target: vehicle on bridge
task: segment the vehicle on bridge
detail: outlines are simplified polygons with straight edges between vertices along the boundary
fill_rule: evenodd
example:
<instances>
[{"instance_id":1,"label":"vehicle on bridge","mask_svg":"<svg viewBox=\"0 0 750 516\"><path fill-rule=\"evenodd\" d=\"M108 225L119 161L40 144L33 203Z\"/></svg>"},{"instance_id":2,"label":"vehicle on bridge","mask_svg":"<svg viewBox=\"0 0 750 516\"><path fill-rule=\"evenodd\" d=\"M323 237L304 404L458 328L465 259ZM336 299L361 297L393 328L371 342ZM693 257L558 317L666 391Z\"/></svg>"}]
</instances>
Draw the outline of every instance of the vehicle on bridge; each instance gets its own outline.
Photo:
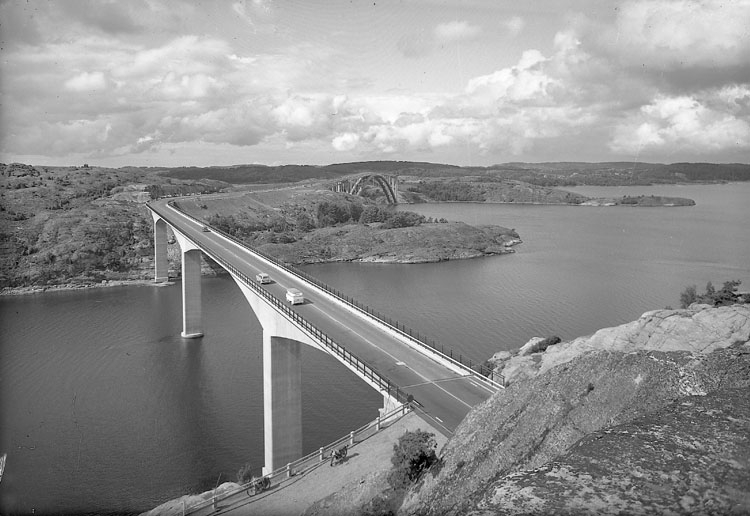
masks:
<instances>
[{"instance_id":1,"label":"vehicle on bridge","mask_svg":"<svg viewBox=\"0 0 750 516\"><path fill-rule=\"evenodd\" d=\"M271 283L271 279L269 275L265 273L258 273L255 278L258 283L263 284L267 284Z\"/></svg>"},{"instance_id":2,"label":"vehicle on bridge","mask_svg":"<svg viewBox=\"0 0 750 516\"><path fill-rule=\"evenodd\" d=\"M286 300L293 305L300 304L304 304L304 297L303 293L299 290L295 288L289 288L286 293Z\"/></svg>"},{"instance_id":3,"label":"vehicle on bridge","mask_svg":"<svg viewBox=\"0 0 750 516\"><path fill-rule=\"evenodd\" d=\"M202 231L205 232L210 232L210 228L207 226L202 226Z\"/></svg>"}]
</instances>

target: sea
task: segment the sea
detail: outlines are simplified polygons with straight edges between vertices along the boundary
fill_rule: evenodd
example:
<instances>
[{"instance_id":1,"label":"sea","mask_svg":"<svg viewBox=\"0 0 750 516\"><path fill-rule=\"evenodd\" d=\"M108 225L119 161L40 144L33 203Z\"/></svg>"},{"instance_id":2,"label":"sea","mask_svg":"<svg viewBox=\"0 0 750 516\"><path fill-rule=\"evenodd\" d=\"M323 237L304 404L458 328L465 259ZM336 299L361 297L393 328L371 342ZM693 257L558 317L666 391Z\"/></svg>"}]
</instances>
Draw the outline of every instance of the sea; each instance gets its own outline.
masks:
<instances>
[{"instance_id":1,"label":"sea","mask_svg":"<svg viewBox=\"0 0 750 516\"><path fill-rule=\"evenodd\" d=\"M238 469L248 463L260 473L263 462L262 328L230 276L203 277L204 338L191 340L181 339L181 285L117 287L0 297L0 452L8 455L0 486L0 514L131 514L145 511L175 497L207 490L222 482L235 481ZM696 206L661 208L452 203L407 205L398 208L474 225L494 224L516 229L523 241L512 255L417 265L341 263L306 266L305 270L328 284L478 362L498 351L516 349L533 337L555 335L566 340L634 320L646 311L679 306L679 293L690 284L702 291L709 280L718 288L727 280L742 280L741 290L750 290L750 183L635 187L576 187L569 190L593 197L657 195L693 198ZM303 452L311 452L374 419L383 403L379 395L342 366L317 350L303 349Z\"/></svg>"}]
</instances>

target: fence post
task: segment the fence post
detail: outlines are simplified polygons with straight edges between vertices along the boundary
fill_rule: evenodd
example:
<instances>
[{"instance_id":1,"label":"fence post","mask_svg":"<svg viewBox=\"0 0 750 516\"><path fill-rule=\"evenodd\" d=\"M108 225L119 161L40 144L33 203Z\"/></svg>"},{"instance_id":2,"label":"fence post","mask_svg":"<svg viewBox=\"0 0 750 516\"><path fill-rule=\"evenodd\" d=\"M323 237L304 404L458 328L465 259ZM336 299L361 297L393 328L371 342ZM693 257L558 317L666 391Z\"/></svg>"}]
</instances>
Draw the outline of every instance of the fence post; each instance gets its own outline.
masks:
<instances>
[{"instance_id":1,"label":"fence post","mask_svg":"<svg viewBox=\"0 0 750 516\"><path fill-rule=\"evenodd\" d=\"M286 466L286 474L287 478L291 478L292 474L291 463L288 463Z\"/></svg>"},{"instance_id":2,"label":"fence post","mask_svg":"<svg viewBox=\"0 0 750 516\"><path fill-rule=\"evenodd\" d=\"M376 431L380 431L381 427L381 416L379 415L377 419L376 426Z\"/></svg>"},{"instance_id":3,"label":"fence post","mask_svg":"<svg viewBox=\"0 0 750 516\"><path fill-rule=\"evenodd\" d=\"M354 431L351 431L350 434L350 445L354 445L355 434Z\"/></svg>"}]
</instances>

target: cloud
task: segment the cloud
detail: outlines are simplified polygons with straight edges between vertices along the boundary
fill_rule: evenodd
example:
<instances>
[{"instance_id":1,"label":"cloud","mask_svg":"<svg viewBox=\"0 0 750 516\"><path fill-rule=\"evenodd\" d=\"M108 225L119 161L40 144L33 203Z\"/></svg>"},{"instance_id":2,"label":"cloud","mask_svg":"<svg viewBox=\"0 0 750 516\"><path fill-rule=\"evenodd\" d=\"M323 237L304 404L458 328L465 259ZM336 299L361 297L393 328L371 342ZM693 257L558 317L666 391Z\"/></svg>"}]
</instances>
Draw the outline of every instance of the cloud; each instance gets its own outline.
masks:
<instances>
[{"instance_id":1,"label":"cloud","mask_svg":"<svg viewBox=\"0 0 750 516\"><path fill-rule=\"evenodd\" d=\"M571 79L560 76L560 71L567 69L566 63L575 62L579 57L568 45L560 44L556 53L549 57L536 50L525 50L515 65L470 79L461 94L424 96L420 98L395 96L372 98L349 99L346 105L348 112L360 114L345 128L335 125L334 130L341 130L332 139L332 145L337 150L384 153L391 154L415 151L432 152L442 148L470 146L483 154L520 155L534 148L537 143L591 127L600 117L598 104L581 106L576 103L578 89L567 81Z\"/></svg>"},{"instance_id":2,"label":"cloud","mask_svg":"<svg viewBox=\"0 0 750 516\"><path fill-rule=\"evenodd\" d=\"M615 50L622 61L632 65L648 65L666 69L696 66L724 66L746 63L750 54L750 3L746 0L708 1L686 0L660 0L645 2L627 2L622 5L614 26L617 44Z\"/></svg>"},{"instance_id":3,"label":"cloud","mask_svg":"<svg viewBox=\"0 0 750 516\"><path fill-rule=\"evenodd\" d=\"M638 153L644 150L686 151L690 153L711 152L742 149L750 153L750 121L748 116L750 111L750 87L732 87L716 91L707 91L695 96L680 96L676 97L660 96L631 115L617 127L610 146L613 151L625 153Z\"/></svg>"},{"instance_id":4,"label":"cloud","mask_svg":"<svg viewBox=\"0 0 750 516\"><path fill-rule=\"evenodd\" d=\"M543 65L547 60L538 50L527 50L522 55L517 65L512 67L499 70L491 74L474 78L469 81L466 87L466 95L477 101L483 101L493 103L499 100L506 101L521 101L534 99L538 102L549 97L549 88L559 82L544 71Z\"/></svg>"},{"instance_id":5,"label":"cloud","mask_svg":"<svg viewBox=\"0 0 750 516\"><path fill-rule=\"evenodd\" d=\"M477 26L472 25L465 21L456 21L458 20L437 25L434 30L434 36L439 43L450 43L470 40L476 38L481 32L481 28Z\"/></svg>"},{"instance_id":6,"label":"cloud","mask_svg":"<svg viewBox=\"0 0 750 516\"><path fill-rule=\"evenodd\" d=\"M270 43L254 31L275 15L266 2L230 2L200 7L183 4L172 14L159 1L140 4L101 2L88 16L78 12L91 4L87 1L49 8L65 23L74 17L70 37L54 37L52 15L26 23L31 33L7 46L3 71L2 152L16 154L123 156L177 149L251 147L282 152L285 147L323 153L322 149L373 159L465 151L498 158L540 156L555 160L552 152L569 149L578 138L581 150L628 155L638 153L722 156L730 151L750 153L750 91L747 32L747 0L728 0L722 9L714 2L673 1L626 2L611 20L601 22L579 15L563 20L549 46L519 50L512 65L497 66L467 79L462 91L375 91L357 76L341 64L349 55L318 41L293 40L285 35ZM444 44L484 41L493 35L466 21L455 20L405 34L393 44L408 58L423 58ZM183 12L192 9L208 9L248 34L247 23L256 24L248 40L239 45L224 34L176 34ZM501 39L523 34L527 22L519 16L494 22ZM166 34L149 35L153 17L163 20L175 15ZM29 16L19 7L0 3L0 15ZM132 5L145 7L140 18ZM423 64L440 62L437 54Z\"/></svg>"},{"instance_id":7,"label":"cloud","mask_svg":"<svg viewBox=\"0 0 750 516\"><path fill-rule=\"evenodd\" d=\"M64 82L64 87L70 91L83 92L98 90L103 90L108 86L103 72L97 71L93 72L83 72L71 78Z\"/></svg>"},{"instance_id":8,"label":"cloud","mask_svg":"<svg viewBox=\"0 0 750 516\"><path fill-rule=\"evenodd\" d=\"M332 145L335 150L340 151L350 151L354 149L357 145L360 139L359 135L355 133L348 132L334 137L332 141Z\"/></svg>"}]
</instances>

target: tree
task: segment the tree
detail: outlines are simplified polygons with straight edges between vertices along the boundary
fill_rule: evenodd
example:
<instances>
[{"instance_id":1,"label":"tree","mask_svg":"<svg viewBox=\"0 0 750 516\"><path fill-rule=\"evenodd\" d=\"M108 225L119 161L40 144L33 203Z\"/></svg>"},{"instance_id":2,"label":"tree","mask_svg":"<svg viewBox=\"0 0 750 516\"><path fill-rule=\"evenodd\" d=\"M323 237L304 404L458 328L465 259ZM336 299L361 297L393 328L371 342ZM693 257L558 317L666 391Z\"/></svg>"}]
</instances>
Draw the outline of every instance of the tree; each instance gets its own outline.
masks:
<instances>
[{"instance_id":1,"label":"tree","mask_svg":"<svg viewBox=\"0 0 750 516\"><path fill-rule=\"evenodd\" d=\"M731 280L725 282L720 290L717 291L710 281L706 284L706 290L704 294L698 296L695 285L688 286L680 295L680 304L681 308L687 308L693 303L702 303L714 306L725 306L748 301L748 296L741 295L737 291L742 280Z\"/></svg>"},{"instance_id":2,"label":"tree","mask_svg":"<svg viewBox=\"0 0 750 516\"><path fill-rule=\"evenodd\" d=\"M435 450L437 443L434 434L419 430L404 433L393 447L393 453L391 460L393 467L388 479L391 486L395 489L402 489L417 481L423 472L438 460Z\"/></svg>"},{"instance_id":3,"label":"tree","mask_svg":"<svg viewBox=\"0 0 750 516\"><path fill-rule=\"evenodd\" d=\"M698 298L695 285L689 285L680 295L680 307L684 309L689 307L691 304L696 302Z\"/></svg>"},{"instance_id":4,"label":"tree","mask_svg":"<svg viewBox=\"0 0 750 516\"><path fill-rule=\"evenodd\" d=\"M364 207L364 208L359 218L359 223L366 224L378 222L382 222L384 219L384 215L382 210L378 206L374 205L368 205Z\"/></svg>"}]
</instances>

